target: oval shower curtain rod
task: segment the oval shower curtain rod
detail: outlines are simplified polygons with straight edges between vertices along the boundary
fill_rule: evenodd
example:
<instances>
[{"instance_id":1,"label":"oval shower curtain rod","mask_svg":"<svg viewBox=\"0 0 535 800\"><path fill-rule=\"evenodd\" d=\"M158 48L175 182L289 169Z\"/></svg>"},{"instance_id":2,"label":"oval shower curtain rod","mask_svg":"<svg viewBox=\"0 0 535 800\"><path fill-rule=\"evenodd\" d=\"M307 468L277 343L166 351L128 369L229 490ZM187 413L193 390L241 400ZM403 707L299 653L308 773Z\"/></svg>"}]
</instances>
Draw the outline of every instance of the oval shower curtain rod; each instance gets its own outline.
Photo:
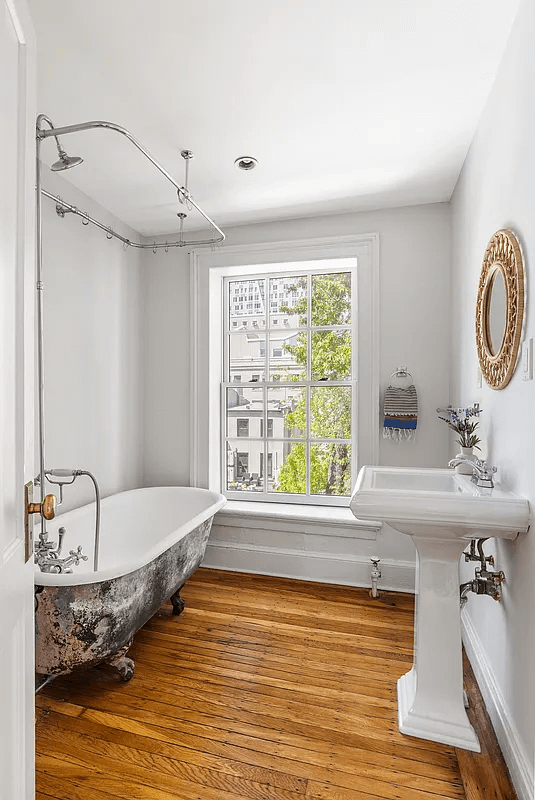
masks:
<instances>
[{"instance_id":1,"label":"oval shower curtain rod","mask_svg":"<svg viewBox=\"0 0 535 800\"><path fill-rule=\"evenodd\" d=\"M208 245L221 243L225 237L224 233L216 238L201 240L187 240L179 239L179 241L159 243L139 243L125 237L113 230L112 228L101 223L82 210L68 203L58 196L56 196L46 190L41 189L41 194L50 199L56 202L56 212L59 216L64 217L66 213L72 213L82 218L82 221L87 220L84 224L91 223L107 233L111 239L113 237L121 241L127 247L131 247L141 249L151 249L155 251L162 248L166 250L175 247L182 247L192 245Z\"/></svg>"},{"instance_id":2,"label":"oval shower curtain rod","mask_svg":"<svg viewBox=\"0 0 535 800\"><path fill-rule=\"evenodd\" d=\"M108 227L103 225L75 207L41 189L44 195L56 201L57 205L63 207L67 212L76 214L88 220L116 238L120 239L124 244L143 249L151 248L155 250L161 247L182 247L188 245L215 244L222 242L226 238L224 233L193 199L187 187L188 163L192 155L191 151L184 150L180 152L186 163L186 186L179 185L170 174L128 130L114 123L103 121L90 121L73 125L56 128L45 115L39 115L37 119L37 125L36 136L38 141L53 136L57 143L60 160L64 162L64 168L68 168L68 158L59 143L58 137L63 135L96 128L101 128L113 130L125 136L167 179L176 188L179 201L195 208L217 233L217 237L208 240L186 241L181 237L179 241L162 245L135 243L116 233ZM47 129L40 127L41 122L45 122L51 127ZM183 217L181 217L181 227L183 223ZM77 158L78 163L82 160Z\"/></svg>"}]
</instances>

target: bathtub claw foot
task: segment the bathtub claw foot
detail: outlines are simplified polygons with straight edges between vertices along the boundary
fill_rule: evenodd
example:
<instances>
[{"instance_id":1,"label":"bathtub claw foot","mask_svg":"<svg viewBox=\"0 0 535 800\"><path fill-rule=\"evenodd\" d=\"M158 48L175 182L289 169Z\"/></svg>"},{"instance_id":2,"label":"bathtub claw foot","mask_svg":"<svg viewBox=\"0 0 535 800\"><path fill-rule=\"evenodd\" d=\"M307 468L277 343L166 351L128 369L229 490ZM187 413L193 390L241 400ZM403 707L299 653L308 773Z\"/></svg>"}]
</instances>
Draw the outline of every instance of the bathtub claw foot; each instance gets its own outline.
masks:
<instances>
[{"instance_id":1,"label":"bathtub claw foot","mask_svg":"<svg viewBox=\"0 0 535 800\"><path fill-rule=\"evenodd\" d=\"M135 671L135 662L126 656L126 654L130 648L132 642L129 642L128 645L122 648L112 657L105 662L115 668L118 672L121 681L125 682L130 680L133 678Z\"/></svg>"},{"instance_id":2,"label":"bathtub claw foot","mask_svg":"<svg viewBox=\"0 0 535 800\"><path fill-rule=\"evenodd\" d=\"M173 608L173 615L179 615L183 612L185 607L185 603L184 599L180 596L180 592L184 586L181 586L170 598Z\"/></svg>"},{"instance_id":3,"label":"bathtub claw foot","mask_svg":"<svg viewBox=\"0 0 535 800\"><path fill-rule=\"evenodd\" d=\"M115 665L119 673L120 679L122 682L126 682L130 680L134 677L135 669L135 662L131 659L127 657L123 657L120 664Z\"/></svg>"}]
</instances>

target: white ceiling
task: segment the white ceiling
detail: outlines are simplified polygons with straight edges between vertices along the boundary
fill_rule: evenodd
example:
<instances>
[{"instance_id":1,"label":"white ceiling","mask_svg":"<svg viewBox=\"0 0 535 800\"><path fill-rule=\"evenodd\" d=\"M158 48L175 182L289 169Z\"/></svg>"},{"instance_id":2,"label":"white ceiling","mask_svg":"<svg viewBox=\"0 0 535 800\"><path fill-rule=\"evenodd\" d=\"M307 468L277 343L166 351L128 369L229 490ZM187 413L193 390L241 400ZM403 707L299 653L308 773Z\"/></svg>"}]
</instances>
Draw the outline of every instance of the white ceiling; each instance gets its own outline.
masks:
<instances>
[{"instance_id":1,"label":"white ceiling","mask_svg":"<svg viewBox=\"0 0 535 800\"><path fill-rule=\"evenodd\" d=\"M497 69L519 0L149 0L30 0L38 44L38 110L60 126L93 119L110 120L128 128L181 183L183 179L182 148L193 149L190 188L195 199L221 226L282 218L449 200ZM99 129L66 137L63 143L69 153L84 156L84 164L63 175L144 236L176 232L179 207L173 188L122 136ZM240 172L232 162L242 155L253 155L260 163L254 172ZM53 143L47 139L42 156L49 163L56 158ZM201 227L197 215L190 213L190 227Z\"/></svg>"}]
</instances>

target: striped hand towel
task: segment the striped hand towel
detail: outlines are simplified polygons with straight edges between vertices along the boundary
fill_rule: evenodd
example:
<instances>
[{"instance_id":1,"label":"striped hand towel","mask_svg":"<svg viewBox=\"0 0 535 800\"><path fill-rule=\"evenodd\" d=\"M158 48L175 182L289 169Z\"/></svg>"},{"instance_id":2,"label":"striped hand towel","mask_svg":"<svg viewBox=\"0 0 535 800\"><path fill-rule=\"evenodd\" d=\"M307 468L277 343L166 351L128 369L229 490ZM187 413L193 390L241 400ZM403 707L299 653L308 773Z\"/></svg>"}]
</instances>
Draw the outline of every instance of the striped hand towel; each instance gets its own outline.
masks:
<instances>
[{"instance_id":1,"label":"striped hand towel","mask_svg":"<svg viewBox=\"0 0 535 800\"><path fill-rule=\"evenodd\" d=\"M418 407L417 393L414 384L404 388L390 386L386 389L384 400L384 412L383 437L399 441L404 438L409 439L414 437L417 425Z\"/></svg>"}]
</instances>

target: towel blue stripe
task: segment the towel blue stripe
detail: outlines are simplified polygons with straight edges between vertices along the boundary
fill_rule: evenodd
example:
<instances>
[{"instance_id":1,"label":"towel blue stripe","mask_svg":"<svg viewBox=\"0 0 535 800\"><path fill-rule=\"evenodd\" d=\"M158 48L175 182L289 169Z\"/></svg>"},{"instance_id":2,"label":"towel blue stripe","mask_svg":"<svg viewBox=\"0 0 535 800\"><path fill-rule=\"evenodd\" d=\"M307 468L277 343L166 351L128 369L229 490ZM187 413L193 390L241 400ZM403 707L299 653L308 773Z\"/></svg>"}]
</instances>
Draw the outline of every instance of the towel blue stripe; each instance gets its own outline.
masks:
<instances>
[{"instance_id":1,"label":"towel blue stripe","mask_svg":"<svg viewBox=\"0 0 535 800\"><path fill-rule=\"evenodd\" d=\"M416 429L417 425L417 420L392 420L388 418L384 418L384 427L387 428L410 429Z\"/></svg>"}]
</instances>

